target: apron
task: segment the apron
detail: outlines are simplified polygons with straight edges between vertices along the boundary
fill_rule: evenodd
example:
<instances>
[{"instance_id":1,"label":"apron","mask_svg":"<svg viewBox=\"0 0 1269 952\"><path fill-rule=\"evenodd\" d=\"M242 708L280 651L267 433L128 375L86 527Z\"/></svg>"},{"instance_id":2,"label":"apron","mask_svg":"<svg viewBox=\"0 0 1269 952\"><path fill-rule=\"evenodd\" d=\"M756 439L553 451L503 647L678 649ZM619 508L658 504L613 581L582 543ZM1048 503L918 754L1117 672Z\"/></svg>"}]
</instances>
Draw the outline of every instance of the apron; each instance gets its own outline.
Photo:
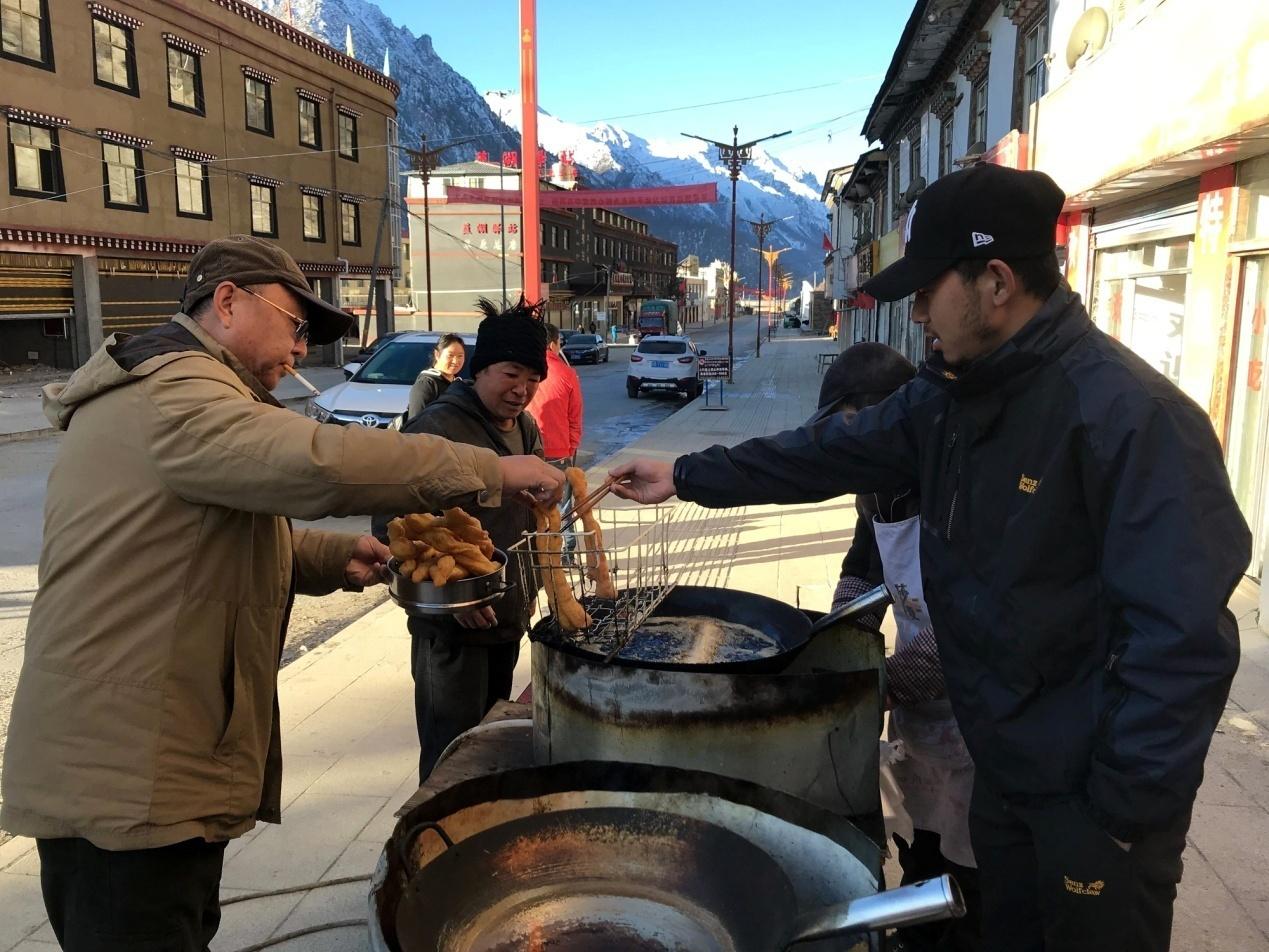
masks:
<instances>
[{"instance_id":1,"label":"apron","mask_svg":"<svg viewBox=\"0 0 1269 952\"><path fill-rule=\"evenodd\" d=\"M965 867L976 867L969 838L968 813L974 773L971 759L958 728L948 698L893 707L889 715L888 738L893 744L901 740L906 757L891 766L914 827L940 834L942 854L952 862ZM923 592L919 552L920 527L918 515L898 522L886 523L874 519L873 528L883 567L884 580L892 598L897 632L896 649L903 648L931 624Z\"/></svg>"}]
</instances>

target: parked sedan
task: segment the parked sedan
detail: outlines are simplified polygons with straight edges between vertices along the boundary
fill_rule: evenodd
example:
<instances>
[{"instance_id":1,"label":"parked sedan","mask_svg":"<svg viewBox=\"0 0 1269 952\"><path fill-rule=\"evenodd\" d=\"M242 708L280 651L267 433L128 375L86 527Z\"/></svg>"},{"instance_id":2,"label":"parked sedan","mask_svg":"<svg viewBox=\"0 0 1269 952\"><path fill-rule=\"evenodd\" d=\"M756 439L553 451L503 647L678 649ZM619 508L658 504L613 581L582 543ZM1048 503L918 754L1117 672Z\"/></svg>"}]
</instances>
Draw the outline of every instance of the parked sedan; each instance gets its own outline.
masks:
<instances>
[{"instance_id":1,"label":"parked sedan","mask_svg":"<svg viewBox=\"0 0 1269 952\"><path fill-rule=\"evenodd\" d=\"M647 336L640 341L630 357L627 379L627 393L630 398L637 398L642 390L678 391L693 399L701 394L701 384L698 374L698 357L704 355L689 338L680 336Z\"/></svg>"},{"instance_id":2,"label":"parked sedan","mask_svg":"<svg viewBox=\"0 0 1269 952\"><path fill-rule=\"evenodd\" d=\"M571 364L608 362L609 358L608 347L603 338L597 335L577 333L569 336L562 346L563 353Z\"/></svg>"}]
</instances>

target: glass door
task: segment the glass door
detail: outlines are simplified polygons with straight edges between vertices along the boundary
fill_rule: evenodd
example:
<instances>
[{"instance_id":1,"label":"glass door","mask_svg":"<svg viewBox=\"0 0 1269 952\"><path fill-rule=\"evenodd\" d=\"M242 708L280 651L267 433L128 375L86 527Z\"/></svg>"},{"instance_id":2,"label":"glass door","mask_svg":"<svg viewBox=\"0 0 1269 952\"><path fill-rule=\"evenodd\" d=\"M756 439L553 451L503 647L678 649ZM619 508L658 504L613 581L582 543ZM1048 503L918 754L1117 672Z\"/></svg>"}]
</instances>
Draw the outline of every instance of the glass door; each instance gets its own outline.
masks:
<instances>
[{"instance_id":1,"label":"glass door","mask_svg":"<svg viewBox=\"0 0 1269 952\"><path fill-rule=\"evenodd\" d=\"M1266 534L1269 530L1269 481L1266 477L1269 466L1269 404L1266 400L1264 374L1269 355L1269 335L1266 328L1266 307L1269 303L1269 254L1244 258L1238 314L1238 342L1234 357L1233 384L1228 437L1227 465L1235 495L1253 535L1253 554L1249 573L1259 578L1263 562Z\"/></svg>"}]
</instances>

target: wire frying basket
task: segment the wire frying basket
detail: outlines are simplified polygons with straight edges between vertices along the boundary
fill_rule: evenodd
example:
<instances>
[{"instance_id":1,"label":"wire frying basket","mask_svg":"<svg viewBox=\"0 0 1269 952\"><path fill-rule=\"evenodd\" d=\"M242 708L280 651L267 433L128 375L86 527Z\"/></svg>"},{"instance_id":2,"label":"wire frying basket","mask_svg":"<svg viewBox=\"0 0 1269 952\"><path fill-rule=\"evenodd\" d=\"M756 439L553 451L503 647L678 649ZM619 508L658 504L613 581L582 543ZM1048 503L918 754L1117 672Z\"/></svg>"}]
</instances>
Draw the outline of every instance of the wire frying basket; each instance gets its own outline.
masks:
<instances>
[{"instance_id":1,"label":"wire frying basket","mask_svg":"<svg viewBox=\"0 0 1269 952\"><path fill-rule=\"evenodd\" d=\"M560 532L527 533L507 550L523 592L536 593L536 603L541 619L534 632L572 641L611 659L625 645L673 588L667 555L671 507L642 507L593 509L600 532L585 529L580 521ZM581 614L569 605L569 598L580 606Z\"/></svg>"}]
</instances>

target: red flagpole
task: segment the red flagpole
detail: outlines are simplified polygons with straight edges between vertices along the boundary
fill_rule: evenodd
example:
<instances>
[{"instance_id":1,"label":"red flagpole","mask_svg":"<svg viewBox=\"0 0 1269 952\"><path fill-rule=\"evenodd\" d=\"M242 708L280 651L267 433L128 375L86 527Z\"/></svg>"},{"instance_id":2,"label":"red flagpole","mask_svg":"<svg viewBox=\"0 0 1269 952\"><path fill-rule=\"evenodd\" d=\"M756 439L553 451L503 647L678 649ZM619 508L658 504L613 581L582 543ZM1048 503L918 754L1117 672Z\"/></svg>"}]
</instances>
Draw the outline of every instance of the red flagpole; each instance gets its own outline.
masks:
<instances>
[{"instance_id":1,"label":"red flagpole","mask_svg":"<svg viewBox=\"0 0 1269 952\"><path fill-rule=\"evenodd\" d=\"M540 219L538 169L536 22L536 0L520 0L520 44L522 123L521 164L521 238L524 296L530 302L536 302L540 298L541 276Z\"/></svg>"}]
</instances>

